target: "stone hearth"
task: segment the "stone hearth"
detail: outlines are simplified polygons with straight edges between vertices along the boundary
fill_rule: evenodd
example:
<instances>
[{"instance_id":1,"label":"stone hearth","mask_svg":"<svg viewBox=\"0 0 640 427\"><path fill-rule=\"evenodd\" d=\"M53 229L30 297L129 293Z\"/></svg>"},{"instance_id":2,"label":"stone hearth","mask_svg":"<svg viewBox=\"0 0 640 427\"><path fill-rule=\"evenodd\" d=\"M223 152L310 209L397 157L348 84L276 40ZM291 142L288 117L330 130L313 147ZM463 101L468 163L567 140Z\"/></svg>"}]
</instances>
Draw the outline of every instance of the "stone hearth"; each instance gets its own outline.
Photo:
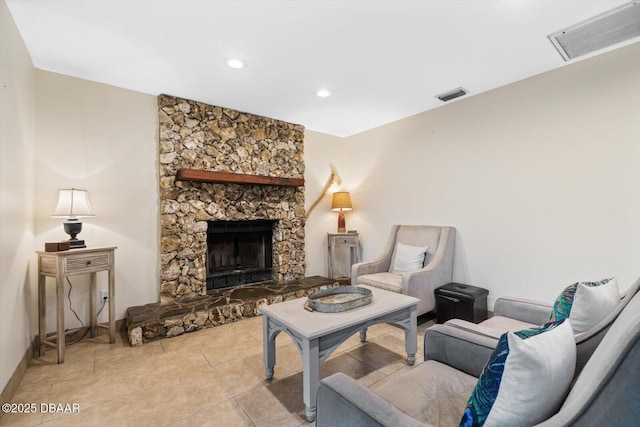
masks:
<instances>
[{"instance_id":1,"label":"stone hearth","mask_svg":"<svg viewBox=\"0 0 640 427\"><path fill-rule=\"evenodd\" d=\"M205 296L164 303L154 303L128 308L126 319L130 344L135 347L156 339L176 336L206 328L233 322L258 315L261 306L303 297L319 290L350 284L348 279L335 280L316 276L285 282L267 282L243 285L236 287L211 291Z\"/></svg>"}]
</instances>

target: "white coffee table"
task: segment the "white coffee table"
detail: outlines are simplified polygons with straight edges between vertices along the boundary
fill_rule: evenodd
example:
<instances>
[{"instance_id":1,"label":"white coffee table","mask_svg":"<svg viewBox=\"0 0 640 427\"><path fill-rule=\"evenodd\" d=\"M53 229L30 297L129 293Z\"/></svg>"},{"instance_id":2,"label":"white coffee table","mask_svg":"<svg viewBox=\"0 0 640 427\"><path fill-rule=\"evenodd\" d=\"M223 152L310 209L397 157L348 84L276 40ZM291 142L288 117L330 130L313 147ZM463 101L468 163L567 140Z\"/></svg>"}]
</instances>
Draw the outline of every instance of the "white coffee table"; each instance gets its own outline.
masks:
<instances>
[{"instance_id":1,"label":"white coffee table","mask_svg":"<svg viewBox=\"0 0 640 427\"><path fill-rule=\"evenodd\" d=\"M419 300L413 297L365 286L361 286L372 291L372 302L368 305L340 313L332 313L310 312L304 309L305 298L260 307L263 317L263 353L266 377L269 381L273 377L276 360L275 338L282 331L290 335L300 350L303 362L303 398L306 408L307 419L311 422L316 418L316 391L319 380L319 368L336 348L356 332L360 332L361 341L366 341L366 331L369 326L380 323L397 324L405 329L405 345L408 365L414 365L417 348L417 326L416 307Z\"/></svg>"}]
</instances>

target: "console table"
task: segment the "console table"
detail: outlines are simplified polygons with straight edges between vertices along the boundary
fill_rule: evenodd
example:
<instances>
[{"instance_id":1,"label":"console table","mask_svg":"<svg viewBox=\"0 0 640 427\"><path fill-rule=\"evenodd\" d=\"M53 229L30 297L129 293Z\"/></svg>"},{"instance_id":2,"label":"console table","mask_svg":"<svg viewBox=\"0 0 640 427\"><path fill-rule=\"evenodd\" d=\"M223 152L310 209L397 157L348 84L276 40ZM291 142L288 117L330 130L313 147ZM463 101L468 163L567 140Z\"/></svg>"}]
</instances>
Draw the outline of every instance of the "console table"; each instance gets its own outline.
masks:
<instances>
[{"instance_id":1,"label":"console table","mask_svg":"<svg viewBox=\"0 0 640 427\"><path fill-rule=\"evenodd\" d=\"M38 351L40 356L45 354L45 346L57 347L57 355L58 363L64 363L65 336L64 315L64 281L69 276L84 274L90 274L89 302L90 312L90 329L92 338L96 336L96 327L103 327L109 329L110 343L115 343L115 292L114 269L114 252L117 247L97 247L93 248L74 249L58 252L50 252L38 251L38 295L39 317L39 336ZM96 300L96 273L101 271L108 271L108 295L109 317L108 326L97 325L97 317L95 308ZM46 277L53 277L56 281L57 340L53 341L47 340L46 329Z\"/></svg>"},{"instance_id":2,"label":"console table","mask_svg":"<svg viewBox=\"0 0 640 427\"><path fill-rule=\"evenodd\" d=\"M349 249L349 272L347 277L351 276L350 268L355 263L360 262L360 254L358 237L359 233L350 232L348 233L327 233L328 237L328 249L329 253L328 262L328 276L332 279L339 278L338 266L336 250L337 247L345 247Z\"/></svg>"}]
</instances>

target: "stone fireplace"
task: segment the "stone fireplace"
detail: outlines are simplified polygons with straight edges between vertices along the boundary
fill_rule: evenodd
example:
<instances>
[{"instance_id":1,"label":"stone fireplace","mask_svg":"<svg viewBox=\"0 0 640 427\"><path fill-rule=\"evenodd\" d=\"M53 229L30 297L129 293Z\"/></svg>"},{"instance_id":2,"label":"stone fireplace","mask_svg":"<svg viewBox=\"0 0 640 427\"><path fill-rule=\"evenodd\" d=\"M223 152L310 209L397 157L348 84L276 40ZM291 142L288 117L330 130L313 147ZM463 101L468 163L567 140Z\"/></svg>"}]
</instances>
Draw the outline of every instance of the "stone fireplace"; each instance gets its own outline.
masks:
<instances>
[{"instance_id":1,"label":"stone fireplace","mask_svg":"<svg viewBox=\"0 0 640 427\"><path fill-rule=\"evenodd\" d=\"M161 219L161 299L157 302L128 308L126 319L129 341L134 347L155 339L172 337L258 315L261 306L306 296L320 290L342 285L348 285L348 281L334 280L317 276L305 277L305 247L304 170L303 149L304 127L297 125L161 94L158 99L160 138L159 160Z\"/></svg>"},{"instance_id":2,"label":"stone fireplace","mask_svg":"<svg viewBox=\"0 0 640 427\"><path fill-rule=\"evenodd\" d=\"M161 219L161 300L165 302L207 294L207 288L216 288L216 277L227 269L223 285L221 277L217 287L225 287L236 279L252 280L252 273L260 281L267 273L276 282L303 279L305 271L304 228L304 186L262 185L253 183L205 182L177 179L180 170L210 171L237 174L251 177L304 178L303 146L304 130L302 126L161 94L158 99L160 135L159 159ZM271 226L271 242L260 249L257 241L251 243L241 258L235 241L220 237L217 256L212 254L208 246L210 224L217 224L218 230L224 224L236 227L243 222L257 220ZM252 251L271 256L260 265L246 268L255 272L236 273L238 260L247 261ZM260 240L266 238L257 231L251 237Z\"/></svg>"}]
</instances>

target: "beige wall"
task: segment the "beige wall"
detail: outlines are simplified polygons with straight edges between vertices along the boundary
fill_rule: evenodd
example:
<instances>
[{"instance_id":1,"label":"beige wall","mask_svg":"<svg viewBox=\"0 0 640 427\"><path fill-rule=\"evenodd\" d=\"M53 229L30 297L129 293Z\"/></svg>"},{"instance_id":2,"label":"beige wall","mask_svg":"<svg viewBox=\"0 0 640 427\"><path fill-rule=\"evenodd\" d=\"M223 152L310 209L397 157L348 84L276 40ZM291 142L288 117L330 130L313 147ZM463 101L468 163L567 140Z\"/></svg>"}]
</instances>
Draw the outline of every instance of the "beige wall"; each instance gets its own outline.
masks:
<instances>
[{"instance_id":1,"label":"beige wall","mask_svg":"<svg viewBox=\"0 0 640 427\"><path fill-rule=\"evenodd\" d=\"M345 139L307 130L305 130L305 209L308 211L319 197L322 197L318 203L308 215L305 228L306 276L327 276L327 232L337 232L337 213L330 211L331 201L331 192L321 193L331 176L331 164L335 167L341 177L348 172L349 165L345 160ZM346 212L346 226L351 230L350 212ZM346 191L352 191L345 179L342 189ZM357 205L357 200L352 200L353 203ZM334 187L329 190L334 191Z\"/></svg>"},{"instance_id":2,"label":"beige wall","mask_svg":"<svg viewBox=\"0 0 640 427\"><path fill-rule=\"evenodd\" d=\"M454 280L490 288L490 302L503 295L515 295L551 301L563 287L575 281L617 276L624 290L640 273L640 214L640 47L639 43L431 111L347 138L344 144L348 170L345 182L351 186L356 205L352 214L352 225L361 231L365 260L377 257L392 224L447 224L458 228Z\"/></svg>"},{"instance_id":3,"label":"beige wall","mask_svg":"<svg viewBox=\"0 0 640 427\"><path fill-rule=\"evenodd\" d=\"M32 262L33 252L33 167L35 116L35 73L29 56L4 1L0 1L0 87L1 93L0 124L0 392L4 389L34 336L36 318L34 309L36 292L34 287Z\"/></svg>"},{"instance_id":4,"label":"beige wall","mask_svg":"<svg viewBox=\"0 0 640 427\"><path fill-rule=\"evenodd\" d=\"M127 307L157 301L159 296L159 206L157 161L158 134L156 97L114 87L43 71L37 71L37 121L35 167L35 200L36 248L44 248L44 243L68 239L62 228L63 219L50 217L56 205L58 189L75 187L88 190L90 202L96 216L83 219L83 231L79 236L90 246L118 246L115 254L116 304L116 319L124 318ZM71 301L84 323L88 320L88 276L75 276L70 279L73 286ZM47 330L55 330L54 303L54 291L48 293ZM81 326L67 305L65 320L68 328ZM106 290L106 273L98 274L98 287ZM99 321L107 321L107 309L101 313Z\"/></svg>"}]
</instances>

